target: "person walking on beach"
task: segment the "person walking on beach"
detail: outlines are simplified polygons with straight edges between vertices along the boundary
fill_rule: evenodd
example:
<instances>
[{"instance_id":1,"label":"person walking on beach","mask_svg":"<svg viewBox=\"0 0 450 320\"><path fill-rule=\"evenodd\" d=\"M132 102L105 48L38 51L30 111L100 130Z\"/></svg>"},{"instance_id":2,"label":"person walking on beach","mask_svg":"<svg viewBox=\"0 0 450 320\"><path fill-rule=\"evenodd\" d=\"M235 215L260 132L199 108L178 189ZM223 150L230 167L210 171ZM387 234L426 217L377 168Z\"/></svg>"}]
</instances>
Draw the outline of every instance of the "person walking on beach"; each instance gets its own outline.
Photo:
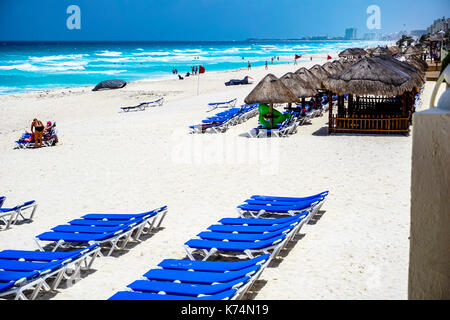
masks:
<instances>
[{"instance_id":1,"label":"person walking on beach","mask_svg":"<svg viewBox=\"0 0 450 320\"><path fill-rule=\"evenodd\" d=\"M35 118L32 123L31 126L31 131L34 136L35 140L35 148L38 148L38 139L40 147L42 147L42 143L43 133L45 128L42 122L42 121L39 120Z\"/></svg>"},{"instance_id":2,"label":"person walking on beach","mask_svg":"<svg viewBox=\"0 0 450 320\"><path fill-rule=\"evenodd\" d=\"M248 63L248 70L251 70L251 64L249 60Z\"/></svg>"},{"instance_id":3,"label":"person walking on beach","mask_svg":"<svg viewBox=\"0 0 450 320\"><path fill-rule=\"evenodd\" d=\"M265 61L265 70L268 70L268 61Z\"/></svg>"}]
</instances>

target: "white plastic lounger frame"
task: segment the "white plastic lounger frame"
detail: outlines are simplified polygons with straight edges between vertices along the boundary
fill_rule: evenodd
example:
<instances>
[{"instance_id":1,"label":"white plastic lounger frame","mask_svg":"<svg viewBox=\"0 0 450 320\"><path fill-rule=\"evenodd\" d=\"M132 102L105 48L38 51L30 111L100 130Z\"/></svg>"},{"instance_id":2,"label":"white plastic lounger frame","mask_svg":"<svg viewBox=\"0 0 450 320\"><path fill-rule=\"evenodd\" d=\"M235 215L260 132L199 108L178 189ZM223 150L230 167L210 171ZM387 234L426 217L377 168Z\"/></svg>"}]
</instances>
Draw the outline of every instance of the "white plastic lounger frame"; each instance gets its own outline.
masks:
<instances>
[{"instance_id":1,"label":"white plastic lounger frame","mask_svg":"<svg viewBox=\"0 0 450 320\"><path fill-rule=\"evenodd\" d=\"M81 270L87 270L91 269L93 262L100 253L100 247L90 250L86 249L79 257L73 260L71 259L66 261L62 267L52 271L48 271L43 273L34 279L28 280L24 278L16 282L14 287L7 291L0 293L0 297L6 297L14 295L14 300L35 300L41 290L47 291L56 290L63 279L67 281L67 283L74 281L79 274ZM54 277L52 285L48 285L47 281ZM27 297L24 292L32 290L32 293Z\"/></svg>"},{"instance_id":2,"label":"white plastic lounger frame","mask_svg":"<svg viewBox=\"0 0 450 320\"><path fill-rule=\"evenodd\" d=\"M134 237L132 238L136 241L141 241L140 239L141 235L143 235L150 234L156 227L156 229L160 228L163 221L168 211L167 207L166 209L162 210L154 215L149 217L145 219L143 223L141 223Z\"/></svg>"},{"instance_id":3,"label":"white plastic lounger frame","mask_svg":"<svg viewBox=\"0 0 450 320\"><path fill-rule=\"evenodd\" d=\"M244 210L240 208L236 208L237 211L242 218L248 218L247 214L251 217L249 218L253 218L257 219L262 217L261 216L267 213L268 214L277 214L279 213L267 211L263 209L262 209L258 211L254 211ZM290 210L285 212L281 212L281 214L287 214L293 216L310 210L310 209L314 204L309 208L308 208L297 210Z\"/></svg>"},{"instance_id":4,"label":"white plastic lounger frame","mask_svg":"<svg viewBox=\"0 0 450 320\"><path fill-rule=\"evenodd\" d=\"M34 202L30 204L25 206L24 205L15 207L18 209L7 212L0 212L0 221L4 222L4 226L3 230L8 230L11 226L16 224L19 218L20 218L25 221L25 220L32 221L36 210L38 205L36 202ZM28 219L24 216L23 212L26 210L31 209L32 207L32 211L29 218ZM2 230L1 225L0 226L0 230ZM9 217L9 219L6 218Z\"/></svg>"},{"instance_id":5,"label":"white plastic lounger frame","mask_svg":"<svg viewBox=\"0 0 450 320\"><path fill-rule=\"evenodd\" d=\"M237 98L234 99L226 102L224 102L212 103L208 104L209 110L206 111L209 112L210 112L218 108L231 108L235 107L237 100Z\"/></svg>"},{"instance_id":6,"label":"white plastic lounger frame","mask_svg":"<svg viewBox=\"0 0 450 320\"><path fill-rule=\"evenodd\" d=\"M276 257L279 252L284 246L287 238L282 239L284 240L279 239L270 246L263 249L257 250L248 249L242 252L250 259L256 258L254 254L269 254L272 250L271 256ZM209 249L211 250L201 249L200 250L204 255L202 261L206 261L212 256L219 251L221 251L216 248ZM196 260L192 253L188 250L191 248L184 244L183 247L185 251L187 256L192 260Z\"/></svg>"},{"instance_id":7,"label":"white plastic lounger frame","mask_svg":"<svg viewBox=\"0 0 450 320\"><path fill-rule=\"evenodd\" d=\"M160 98L160 99L150 102L145 102L138 105L137 106L123 107L120 109L124 112L128 112L132 110L139 111L145 111L146 108L151 107L162 106L164 102L164 98Z\"/></svg>"}]
</instances>

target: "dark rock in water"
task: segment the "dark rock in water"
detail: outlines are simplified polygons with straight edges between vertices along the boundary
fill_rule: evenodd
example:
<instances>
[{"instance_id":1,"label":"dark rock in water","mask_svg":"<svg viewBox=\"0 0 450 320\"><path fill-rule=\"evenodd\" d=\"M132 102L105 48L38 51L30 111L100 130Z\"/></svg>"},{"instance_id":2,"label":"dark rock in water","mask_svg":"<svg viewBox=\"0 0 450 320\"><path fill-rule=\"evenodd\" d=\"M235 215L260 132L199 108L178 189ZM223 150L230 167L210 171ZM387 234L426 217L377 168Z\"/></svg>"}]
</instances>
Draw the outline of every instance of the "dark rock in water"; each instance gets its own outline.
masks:
<instances>
[{"instance_id":1,"label":"dark rock in water","mask_svg":"<svg viewBox=\"0 0 450 320\"><path fill-rule=\"evenodd\" d=\"M126 86L127 82L126 82L122 80L115 79L113 80L108 80L100 82L92 91L97 91L101 89L115 89L122 88Z\"/></svg>"}]
</instances>

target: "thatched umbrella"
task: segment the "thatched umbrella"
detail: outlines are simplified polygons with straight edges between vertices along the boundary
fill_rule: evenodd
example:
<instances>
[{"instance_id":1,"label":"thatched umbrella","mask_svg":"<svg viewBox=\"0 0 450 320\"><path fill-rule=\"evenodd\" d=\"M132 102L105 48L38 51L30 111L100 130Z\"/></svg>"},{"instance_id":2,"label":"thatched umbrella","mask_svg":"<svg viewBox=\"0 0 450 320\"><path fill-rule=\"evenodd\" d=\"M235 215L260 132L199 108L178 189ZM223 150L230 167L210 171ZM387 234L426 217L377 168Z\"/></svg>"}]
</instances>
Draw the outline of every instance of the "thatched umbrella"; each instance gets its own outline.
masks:
<instances>
[{"instance_id":1,"label":"thatched umbrella","mask_svg":"<svg viewBox=\"0 0 450 320\"><path fill-rule=\"evenodd\" d=\"M409 64L402 62L395 58L391 56L380 56L379 58L382 60L386 63L400 70L401 71L406 73L415 79L420 85L420 86L423 84L424 80L423 73L417 68Z\"/></svg>"},{"instance_id":2,"label":"thatched umbrella","mask_svg":"<svg viewBox=\"0 0 450 320\"><path fill-rule=\"evenodd\" d=\"M343 68L344 69L349 67L358 61L353 61L346 59L341 59L338 61L342 64Z\"/></svg>"},{"instance_id":3,"label":"thatched umbrella","mask_svg":"<svg viewBox=\"0 0 450 320\"><path fill-rule=\"evenodd\" d=\"M397 46L392 46L387 49L391 52L391 54L394 56L399 54L400 52L400 48Z\"/></svg>"},{"instance_id":4,"label":"thatched umbrella","mask_svg":"<svg viewBox=\"0 0 450 320\"><path fill-rule=\"evenodd\" d=\"M360 58L367 55L367 53L364 49L360 48L349 48L339 53L339 57L342 58Z\"/></svg>"},{"instance_id":5,"label":"thatched umbrella","mask_svg":"<svg viewBox=\"0 0 450 320\"><path fill-rule=\"evenodd\" d=\"M428 64L424 61L423 60L418 58L415 56L410 56L405 60L405 64L406 63L413 66L421 71L423 75L427 70L428 68Z\"/></svg>"},{"instance_id":6,"label":"thatched umbrella","mask_svg":"<svg viewBox=\"0 0 450 320\"><path fill-rule=\"evenodd\" d=\"M331 62L327 62L322 66L324 70L330 74L330 75L338 72L342 70L341 69L337 67L336 66L336 65Z\"/></svg>"},{"instance_id":7,"label":"thatched umbrella","mask_svg":"<svg viewBox=\"0 0 450 320\"><path fill-rule=\"evenodd\" d=\"M309 70L312 74L316 76L321 82L321 85L323 85L323 81L325 81L330 75L330 73L324 69L321 65L316 65L309 69Z\"/></svg>"},{"instance_id":8,"label":"thatched umbrella","mask_svg":"<svg viewBox=\"0 0 450 320\"><path fill-rule=\"evenodd\" d=\"M386 96L390 97L408 92L420 86L416 79L407 73L402 71L378 57L365 57L350 67L336 74L330 76L324 83L327 89L339 95L350 94L354 94L360 96L372 95L379 96Z\"/></svg>"},{"instance_id":9,"label":"thatched umbrella","mask_svg":"<svg viewBox=\"0 0 450 320\"><path fill-rule=\"evenodd\" d=\"M344 64L340 61L338 60L336 60L331 63L338 71L342 71L344 68L345 70L345 68Z\"/></svg>"},{"instance_id":10,"label":"thatched umbrella","mask_svg":"<svg viewBox=\"0 0 450 320\"><path fill-rule=\"evenodd\" d=\"M420 56L422 53L423 52L415 47L411 46L409 47L408 47L406 51L402 54L405 56Z\"/></svg>"},{"instance_id":11,"label":"thatched umbrella","mask_svg":"<svg viewBox=\"0 0 450 320\"><path fill-rule=\"evenodd\" d=\"M280 81L288 88L299 98L313 97L317 95L317 90L312 87L298 75L294 73L289 72L284 75L284 76L280 78Z\"/></svg>"},{"instance_id":12,"label":"thatched umbrella","mask_svg":"<svg viewBox=\"0 0 450 320\"><path fill-rule=\"evenodd\" d=\"M269 114L273 116L273 103L295 103L300 102L299 98L275 76L273 74L269 74L261 80L258 84L245 99L245 104L269 104L270 108ZM271 116L271 125L273 128L273 119Z\"/></svg>"},{"instance_id":13,"label":"thatched umbrella","mask_svg":"<svg viewBox=\"0 0 450 320\"><path fill-rule=\"evenodd\" d=\"M321 87L321 81L312 73L307 69L303 67L299 69L294 73L297 75L303 80L309 84L312 87L316 89L320 89Z\"/></svg>"},{"instance_id":14,"label":"thatched umbrella","mask_svg":"<svg viewBox=\"0 0 450 320\"><path fill-rule=\"evenodd\" d=\"M374 49L371 53L372 56L379 56L388 55L392 55L392 53L387 47L383 47L379 46L378 47Z\"/></svg>"}]
</instances>

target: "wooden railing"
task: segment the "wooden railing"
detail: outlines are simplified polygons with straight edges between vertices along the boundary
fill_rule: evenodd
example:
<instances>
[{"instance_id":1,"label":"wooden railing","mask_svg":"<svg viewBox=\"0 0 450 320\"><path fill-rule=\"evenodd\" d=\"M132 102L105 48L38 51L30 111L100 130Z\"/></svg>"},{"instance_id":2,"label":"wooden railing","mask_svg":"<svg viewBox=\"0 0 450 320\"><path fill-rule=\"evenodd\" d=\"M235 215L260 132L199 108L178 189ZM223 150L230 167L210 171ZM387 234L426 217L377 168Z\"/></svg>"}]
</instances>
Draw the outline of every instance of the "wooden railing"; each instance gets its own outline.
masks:
<instances>
[{"instance_id":1,"label":"wooden railing","mask_svg":"<svg viewBox=\"0 0 450 320\"><path fill-rule=\"evenodd\" d=\"M384 115L373 116L365 115L361 115L357 116L351 116L346 118L335 116L330 116L329 131L331 133L347 132L356 133L389 133L404 134L409 132L410 121L411 117L407 117Z\"/></svg>"}]
</instances>

